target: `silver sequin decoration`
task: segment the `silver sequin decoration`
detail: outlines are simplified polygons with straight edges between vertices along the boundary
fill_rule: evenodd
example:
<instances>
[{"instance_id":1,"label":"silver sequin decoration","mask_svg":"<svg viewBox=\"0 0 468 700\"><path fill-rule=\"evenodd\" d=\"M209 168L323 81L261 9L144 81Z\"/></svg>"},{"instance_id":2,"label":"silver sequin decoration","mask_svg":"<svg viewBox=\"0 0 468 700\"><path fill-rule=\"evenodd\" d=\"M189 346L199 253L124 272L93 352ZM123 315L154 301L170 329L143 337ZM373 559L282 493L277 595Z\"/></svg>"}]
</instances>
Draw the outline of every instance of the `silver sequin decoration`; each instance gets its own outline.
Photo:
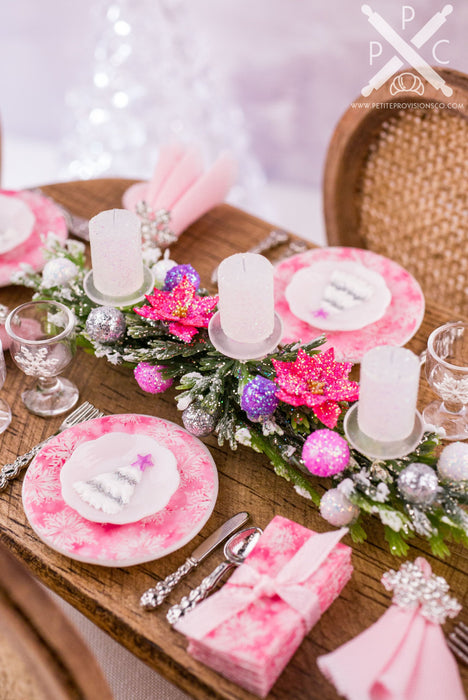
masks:
<instances>
[{"instance_id":1,"label":"silver sequin decoration","mask_svg":"<svg viewBox=\"0 0 468 700\"><path fill-rule=\"evenodd\" d=\"M398 571L392 569L383 575L381 581L386 590L393 591L393 603L405 609L413 609L420 606L420 613L430 621L439 624L444 624L447 617L456 617L462 607L455 598L448 595L449 585L443 577L432 574L427 575L417 563L404 562Z\"/></svg>"}]
</instances>

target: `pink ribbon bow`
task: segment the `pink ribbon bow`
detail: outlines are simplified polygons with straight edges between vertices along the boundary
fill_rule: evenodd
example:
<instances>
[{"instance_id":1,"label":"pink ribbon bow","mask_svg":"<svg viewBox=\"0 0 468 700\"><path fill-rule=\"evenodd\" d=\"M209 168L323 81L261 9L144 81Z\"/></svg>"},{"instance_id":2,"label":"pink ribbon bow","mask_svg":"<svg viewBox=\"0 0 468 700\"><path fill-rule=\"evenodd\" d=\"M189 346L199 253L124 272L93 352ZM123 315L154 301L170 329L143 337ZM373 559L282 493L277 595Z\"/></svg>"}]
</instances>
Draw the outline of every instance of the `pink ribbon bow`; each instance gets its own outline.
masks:
<instances>
[{"instance_id":1,"label":"pink ribbon bow","mask_svg":"<svg viewBox=\"0 0 468 700\"><path fill-rule=\"evenodd\" d=\"M347 531L347 527L339 530L311 536L275 577L260 573L246 562L240 566L233 580L225 587L200 604L176 623L175 628L192 639L200 640L227 620L234 616L262 597L278 596L297 612L304 624L305 632L309 630L319 618L321 613L319 600L313 592L301 585L317 571Z\"/></svg>"}]
</instances>

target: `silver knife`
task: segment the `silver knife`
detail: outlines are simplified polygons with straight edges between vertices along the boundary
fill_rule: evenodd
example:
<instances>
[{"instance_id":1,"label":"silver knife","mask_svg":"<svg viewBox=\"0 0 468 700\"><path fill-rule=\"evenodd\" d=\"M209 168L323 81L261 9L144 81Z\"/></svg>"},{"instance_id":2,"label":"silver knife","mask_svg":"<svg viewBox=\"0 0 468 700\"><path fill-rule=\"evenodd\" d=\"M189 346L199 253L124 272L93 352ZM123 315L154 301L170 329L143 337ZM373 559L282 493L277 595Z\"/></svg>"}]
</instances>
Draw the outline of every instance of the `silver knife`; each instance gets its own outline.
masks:
<instances>
[{"instance_id":1,"label":"silver knife","mask_svg":"<svg viewBox=\"0 0 468 700\"><path fill-rule=\"evenodd\" d=\"M230 535L238 529L248 520L249 516L248 512L240 512L228 520L209 536L199 545L179 568L175 572L168 575L163 581L159 582L153 587L144 592L140 599L140 606L147 610L151 610L159 606L183 577L187 575L194 568Z\"/></svg>"}]
</instances>

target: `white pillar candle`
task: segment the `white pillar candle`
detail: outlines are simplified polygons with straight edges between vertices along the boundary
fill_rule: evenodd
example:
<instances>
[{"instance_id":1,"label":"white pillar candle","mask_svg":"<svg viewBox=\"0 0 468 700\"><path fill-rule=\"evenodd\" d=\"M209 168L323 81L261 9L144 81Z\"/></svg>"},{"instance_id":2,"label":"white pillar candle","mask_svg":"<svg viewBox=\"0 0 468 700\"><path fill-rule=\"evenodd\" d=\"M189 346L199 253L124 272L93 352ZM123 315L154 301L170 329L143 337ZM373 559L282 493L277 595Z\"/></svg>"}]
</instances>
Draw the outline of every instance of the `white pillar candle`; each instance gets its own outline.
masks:
<instances>
[{"instance_id":1,"label":"white pillar candle","mask_svg":"<svg viewBox=\"0 0 468 700\"><path fill-rule=\"evenodd\" d=\"M131 295L143 286L144 278L141 244L141 236L140 221L137 215L130 211L122 209L114 209L101 212L89 221L89 232L94 286L103 295L115 298L123 298Z\"/></svg>"},{"instance_id":2,"label":"white pillar candle","mask_svg":"<svg viewBox=\"0 0 468 700\"><path fill-rule=\"evenodd\" d=\"M360 430L369 437L382 442L400 441L408 437L414 428L416 407L418 392L420 367L419 358L410 350L398 347L380 346L368 351L362 359L360 374L360 387L357 418Z\"/></svg>"},{"instance_id":3,"label":"white pillar candle","mask_svg":"<svg viewBox=\"0 0 468 700\"><path fill-rule=\"evenodd\" d=\"M231 340L242 343L257 343L263 341L273 333L274 323L273 266L263 255L249 253L239 253L222 260L218 270L219 306L221 329Z\"/></svg>"}]
</instances>

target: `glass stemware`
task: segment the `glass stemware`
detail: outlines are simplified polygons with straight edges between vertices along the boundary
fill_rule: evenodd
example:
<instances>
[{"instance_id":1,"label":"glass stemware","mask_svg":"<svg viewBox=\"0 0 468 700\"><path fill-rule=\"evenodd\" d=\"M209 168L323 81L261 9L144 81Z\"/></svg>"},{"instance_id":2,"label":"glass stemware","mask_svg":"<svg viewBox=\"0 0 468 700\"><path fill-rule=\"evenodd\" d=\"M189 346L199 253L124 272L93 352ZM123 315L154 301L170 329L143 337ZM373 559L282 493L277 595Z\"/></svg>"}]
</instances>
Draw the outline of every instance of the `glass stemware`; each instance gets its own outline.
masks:
<instances>
[{"instance_id":1,"label":"glass stemware","mask_svg":"<svg viewBox=\"0 0 468 700\"><path fill-rule=\"evenodd\" d=\"M35 387L22 392L22 400L29 411L40 416L53 416L66 412L76 404L79 394L77 387L69 380L58 376L70 362L75 352L75 317L71 310L59 302L42 300L25 303L13 310L6 319L5 328L11 340L10 353L17 366L27 375L38 379Z\"/></svg>"},{"instance_id":2,"label":"glass stemware","mask_svg":"<svg viewBox=\"0 0 468 700\"><path fill-rule=\"evenodd\" d=\"M461 440L468 437L468 323L460 322L453 322L444 325L434 330L429 337L428 341L425 364L426 376L429 384L442 400L435 400L424 409L423 414L424 421L428 424L443 429L445 433L444 437L449 440Z\"/></svg>"},{"instance_id":3,"label":"glass stemware","mask_svg":"<svg viewBox=\"0 0 468 700\"><path fill-rule=\"evenodd\" d=\"M4 399L0 398L0 433L3 433L9 425L11 421L11 410L9 405ZM2 388L5 381L6 375L6 368L3 351L2 344L0 340L0 389Z\"/></svg>"}]
</instances>

